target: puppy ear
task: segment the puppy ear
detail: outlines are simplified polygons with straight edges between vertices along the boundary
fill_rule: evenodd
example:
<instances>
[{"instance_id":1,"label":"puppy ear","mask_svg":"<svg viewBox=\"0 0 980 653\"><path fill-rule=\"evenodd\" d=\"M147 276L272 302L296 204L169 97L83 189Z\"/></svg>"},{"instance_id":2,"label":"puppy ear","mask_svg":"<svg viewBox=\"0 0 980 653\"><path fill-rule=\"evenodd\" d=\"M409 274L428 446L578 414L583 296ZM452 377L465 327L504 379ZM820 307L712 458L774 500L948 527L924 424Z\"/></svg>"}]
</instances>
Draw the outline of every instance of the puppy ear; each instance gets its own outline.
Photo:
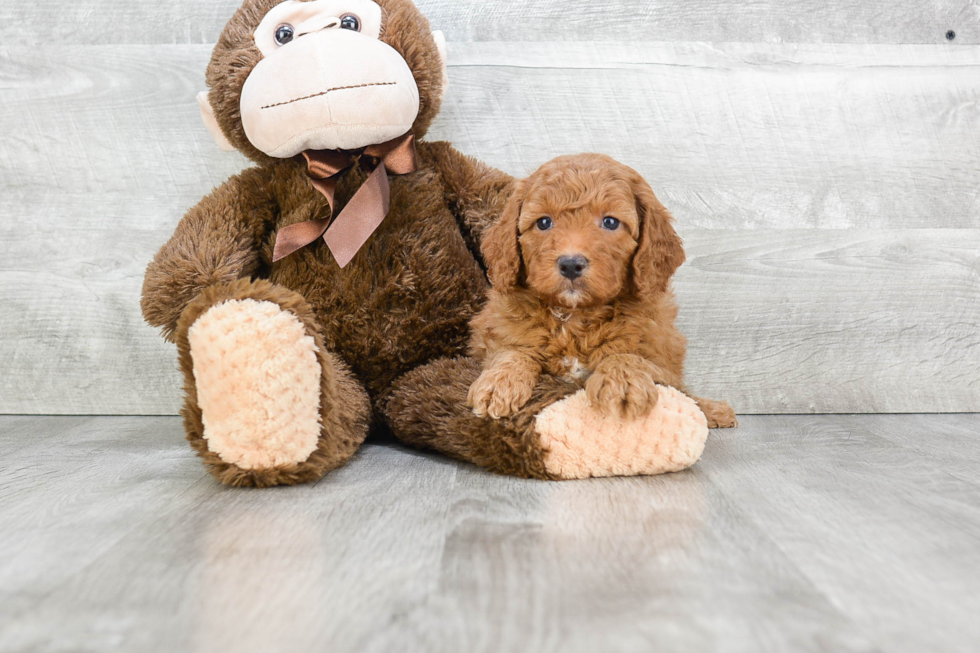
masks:
<instances>
[{"instance_id":1,"label":"puppy ear","mask_svg":"<svg viewBox=\"0 0 980 653\"><path fill-rule=\"evenodd\" d=\"M526 182L517 181L502 213L496 222L487 229L483 236L481 249L492 286L499 288L512 288L517 287L521 264L518 227L519 218L526 193Z\"/></svg>"},{"instance_id":2,"label":"puppy ear","mask_svg":"<svg viewBox=\"0 0 980 653\"><path fill-rule=\"evenodd\" d=\"M633 282L637 293L644 296L656 296L666 292L670 279L686 258L680 238L673 227L673 218L664 206L658 200L649 184L639 174L634 172L631 181L639 215L640 231L639 244L633 259Z\"/></svg>"}]
</instances>

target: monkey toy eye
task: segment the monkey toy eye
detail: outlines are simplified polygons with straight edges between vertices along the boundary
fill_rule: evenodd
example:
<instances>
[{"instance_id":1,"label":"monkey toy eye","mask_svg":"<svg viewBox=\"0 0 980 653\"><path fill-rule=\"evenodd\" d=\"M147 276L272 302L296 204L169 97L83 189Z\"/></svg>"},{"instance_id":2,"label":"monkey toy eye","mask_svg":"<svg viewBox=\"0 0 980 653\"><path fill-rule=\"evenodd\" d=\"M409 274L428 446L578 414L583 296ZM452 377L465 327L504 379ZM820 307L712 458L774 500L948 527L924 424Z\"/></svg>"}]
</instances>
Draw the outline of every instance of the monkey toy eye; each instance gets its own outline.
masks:
<instances>
[{"instance_id":1,"label":"monkey toy eye","mask_svg":"<svg viewBox=\"0 0 980 653\"><path fill-rule=\"evenodd\" d=\"M540 218L536 221L536 225L539 230L544 231L550 230L553 226L553 222L552 218L546 216Z\"/></svg>"},{"instance_id":2,"label":"monkey toy eye","mask_svg":"<svg viewBox=\"0 0 980 653\"><path fill-rule=\"evenodd\" d=\"M340 26L342 29L346 29L354 31L360 31L360 22L356 15L349 14L345 14L341 19Z\"/></svg>"},{"instance_id":3,"label":"monkey toy eye","mask_svg":"<svg viewBox=\"0 0 980 653\"><path fill-rule=\"evenodd\" d=\"M619 228L621 223L619 219L612 217L608 216L603 218L602 223L602 227L607 230L614 231Z\"/></svg>"},{"instance_id":4,"label":"monkey toy eye","mask_svg":"<svg viewBox=\"0 0 980 653\"><path fill-rule=\"evenodd\" d=\"M294 28L288 24L282 24L276 29L275 36L276 43L280 46L282 46L292 41L294 37Z\"/></svg>"}]
</instances>

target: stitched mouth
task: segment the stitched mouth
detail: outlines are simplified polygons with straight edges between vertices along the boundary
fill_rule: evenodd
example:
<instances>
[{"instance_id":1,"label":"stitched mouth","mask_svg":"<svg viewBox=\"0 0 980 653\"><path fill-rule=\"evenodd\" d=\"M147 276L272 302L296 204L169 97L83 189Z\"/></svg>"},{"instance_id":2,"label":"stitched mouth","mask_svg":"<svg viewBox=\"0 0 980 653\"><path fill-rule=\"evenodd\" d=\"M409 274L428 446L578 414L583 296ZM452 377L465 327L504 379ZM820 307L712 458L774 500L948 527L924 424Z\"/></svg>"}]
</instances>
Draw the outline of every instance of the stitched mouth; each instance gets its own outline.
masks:
<instances>
[{"instance_id":1,"label":"stitched mouth","mask_svg":"<svg viewBox=\"0 0 980 653\"><path fill-rule=\"evenodd\" d=\"M397 85L397 82L379 82L377 83L368 83L355 85L343 86L331 88L321 92L298 98L261 107L261 109L265 109L283 106L309 99L320 97L332 92L338 91L380 86L388 86Z\"/></svg>"}]
</instances>

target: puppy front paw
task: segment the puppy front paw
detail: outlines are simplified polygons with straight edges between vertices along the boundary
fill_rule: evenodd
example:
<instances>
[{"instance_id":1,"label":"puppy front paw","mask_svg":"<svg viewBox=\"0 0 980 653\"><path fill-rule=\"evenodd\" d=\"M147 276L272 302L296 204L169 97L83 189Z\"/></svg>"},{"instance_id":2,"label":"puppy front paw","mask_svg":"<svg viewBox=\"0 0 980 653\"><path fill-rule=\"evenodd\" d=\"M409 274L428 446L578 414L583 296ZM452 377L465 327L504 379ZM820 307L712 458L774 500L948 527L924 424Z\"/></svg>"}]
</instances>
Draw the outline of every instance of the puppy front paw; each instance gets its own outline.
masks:
<instances>
[{"instance_id":1,"label":"puppy front paw","mask_svg":"<svg viewBox=\"0 0 980 653\"><path fill-rule=\"evenodd\" d=\"M506 369L488 369L483 372L470 388L468 396L468 404L477 416L498 419L514 414L530 400L536 380L534 375Z\"/></svg>"},{"instance_id":2,"label":"puppy front paw","mask_svg":"<svg viewBox=\"0 0 980 653\"><path fill-rule=\"evenodd\" d=\"M650 414L657 404L659 392L653 378L643 370L639 370L622 367L612 369L598 370L587 381L585 389L593 408L601 414L629 421L645 418Z\"/></svg>"}]
</instances>

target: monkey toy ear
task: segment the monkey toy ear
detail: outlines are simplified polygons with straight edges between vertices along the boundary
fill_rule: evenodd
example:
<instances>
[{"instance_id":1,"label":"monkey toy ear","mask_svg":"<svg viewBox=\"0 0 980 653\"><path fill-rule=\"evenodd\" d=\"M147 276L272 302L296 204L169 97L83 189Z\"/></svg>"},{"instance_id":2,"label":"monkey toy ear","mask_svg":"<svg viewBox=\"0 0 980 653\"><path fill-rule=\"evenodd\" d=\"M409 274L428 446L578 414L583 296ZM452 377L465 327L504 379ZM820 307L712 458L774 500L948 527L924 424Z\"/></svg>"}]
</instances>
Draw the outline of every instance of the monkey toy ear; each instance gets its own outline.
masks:
<instances>
[{"instance_id":1,"label":"monkey toy ear","mask_svg":"<svg viewBox=\"0 0 980 653\"><path fill-rule=\"evenodd\" d=\"M448 57L446 38L444 34L440 29L432 32L433 38L442 61L442 66L443 88L449 85L447 65Z\"/></svg>"},{"instance_id":2,"label":"monkey toy ear","mask_svg":"<svg viewBox=\"0 0 980 653\"><path fill-rule=\"evenodd\" d=\"M197 99L200 109L203 122L217 145L221 151L230 152L237 150L224 135L218 123L208 99L208 91L202 91L197 95Z\"/></svg>"}]
</instances>

